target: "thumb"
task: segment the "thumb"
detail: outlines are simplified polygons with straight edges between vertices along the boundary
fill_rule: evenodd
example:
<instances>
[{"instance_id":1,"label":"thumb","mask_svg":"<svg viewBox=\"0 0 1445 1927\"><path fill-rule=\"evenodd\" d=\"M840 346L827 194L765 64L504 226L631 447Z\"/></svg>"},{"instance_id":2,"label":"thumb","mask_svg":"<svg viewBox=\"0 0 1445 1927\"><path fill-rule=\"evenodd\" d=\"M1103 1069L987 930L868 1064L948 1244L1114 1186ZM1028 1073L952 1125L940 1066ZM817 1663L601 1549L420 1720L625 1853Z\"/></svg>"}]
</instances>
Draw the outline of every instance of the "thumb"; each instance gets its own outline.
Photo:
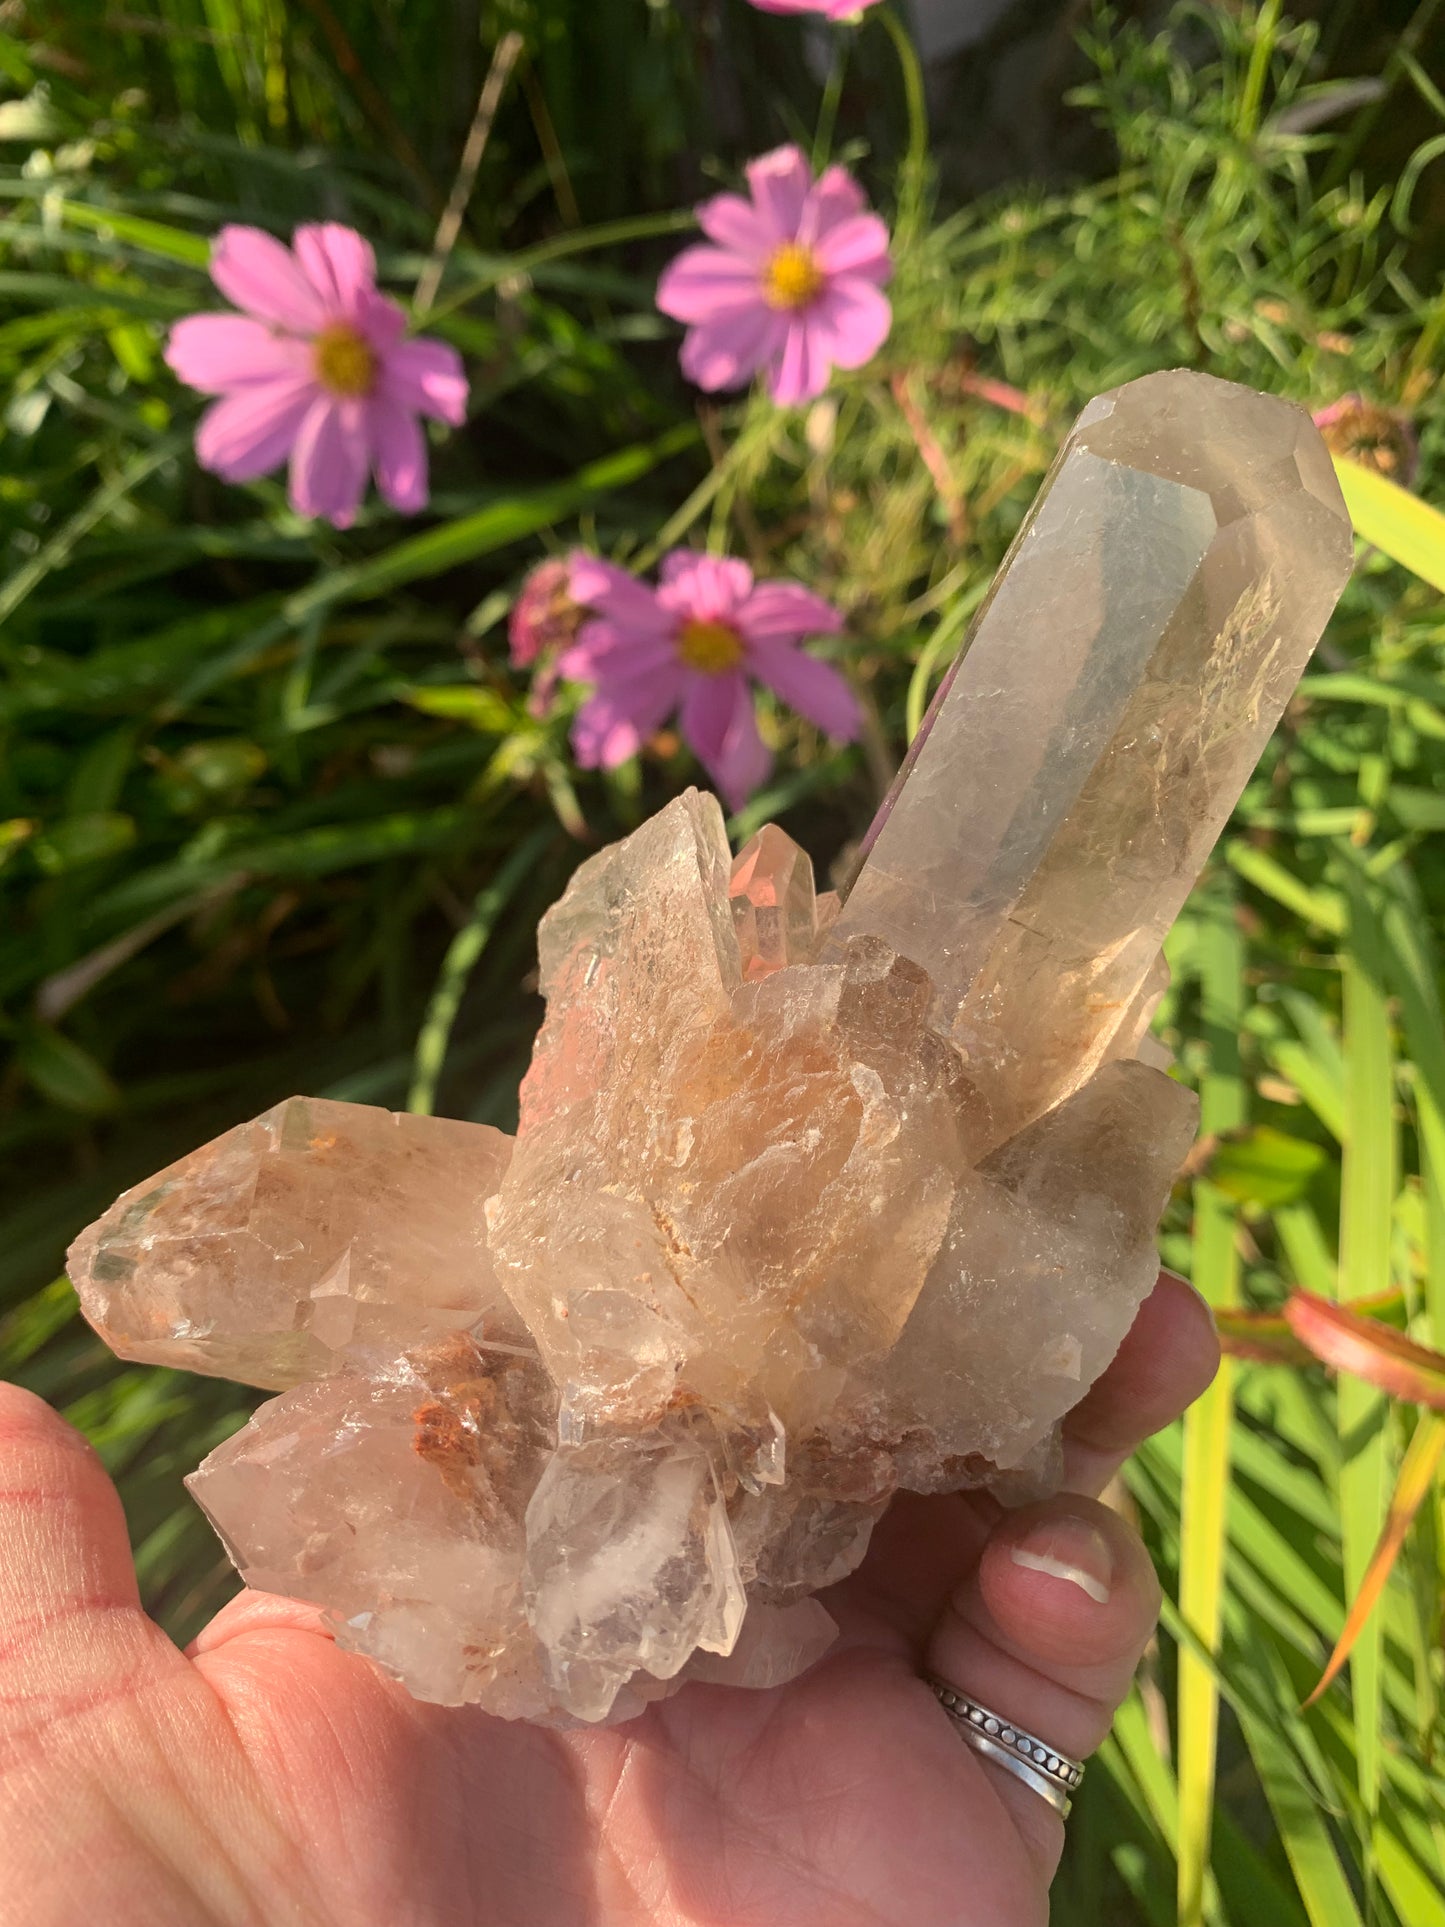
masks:
<instances>
[{"instance_id":1,"label":"thumb","mask_svg":"<svg viewBox=\"0 0 1445 1927\"><path fill-rule=\"evenodd\" d=\"M37 1703L88 1692L104 1676L114 1679L116 1646L109 1633L152 1631L142 1612L124 1515L116 1489L89 1443L40 1399L16 1386L0 1383L0 1683L0 1726L38 1710Z\"/></svg>"}]
</instances>

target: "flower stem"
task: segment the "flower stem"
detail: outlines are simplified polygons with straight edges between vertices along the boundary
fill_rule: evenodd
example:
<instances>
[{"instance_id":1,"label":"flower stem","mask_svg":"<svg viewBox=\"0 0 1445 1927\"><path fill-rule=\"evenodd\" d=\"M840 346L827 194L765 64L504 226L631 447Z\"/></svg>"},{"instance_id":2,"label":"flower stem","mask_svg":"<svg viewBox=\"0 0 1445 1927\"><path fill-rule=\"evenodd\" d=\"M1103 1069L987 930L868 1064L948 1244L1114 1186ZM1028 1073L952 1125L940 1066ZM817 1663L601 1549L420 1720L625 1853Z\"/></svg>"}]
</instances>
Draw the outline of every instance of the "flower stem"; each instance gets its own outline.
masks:
<instances>
[{"instance_id":1,"label":"flower stem","mask_svg":"<svg viewBox=\"0 0 1445 1927\"><path fill-rule=\"evenodd\" d=\"M715 459L711 468L651 541L628 564L636 573L641 574L651 569L664 552L674 546L698 521L745 460L771 432L776 411L769 410L742 431Z\"/></svg>"},{"instance_id":2,"label":"flower stem","mask_svg":"<svg viewBox=\"0 0 1445 1927\"><path fill-rule=\"evenodd\" d=\"M923 70L912 37L891 6L885 6L873 15L892 37L898 58L905 93L909 134L907 147L900 174L897 233L900 243L912 239L921 222L928 165L929 145L929 126Z\"/></svg>"},{"instance_id":3,"label":"flower stem","mask_svg":"<svg viewBox=\"0 0 1445 1927\"><path fill-rule=\"evenodd\" d=\"M815 175L821 173L830 156L852 37L851 32L840 29L835 34L833 57L822 97L812 152L812 167Z\"/></svg>"},{"instance_id":4,"label":"flower stem","mask_svg":"<svg viewBox=\"0 0 1445 1927\"><path fill-rule=\"evenodd\" d=\"M511 277L527 275L539 267L564 258L636 240L648 239L683 231L696 225L696 217L692 210L674 210L651 215L621 219L558 235L529 249L510 255L497 257L484 273L432 309L431 318L434 322L462 308Z\"/></svg>"}]
</instances>

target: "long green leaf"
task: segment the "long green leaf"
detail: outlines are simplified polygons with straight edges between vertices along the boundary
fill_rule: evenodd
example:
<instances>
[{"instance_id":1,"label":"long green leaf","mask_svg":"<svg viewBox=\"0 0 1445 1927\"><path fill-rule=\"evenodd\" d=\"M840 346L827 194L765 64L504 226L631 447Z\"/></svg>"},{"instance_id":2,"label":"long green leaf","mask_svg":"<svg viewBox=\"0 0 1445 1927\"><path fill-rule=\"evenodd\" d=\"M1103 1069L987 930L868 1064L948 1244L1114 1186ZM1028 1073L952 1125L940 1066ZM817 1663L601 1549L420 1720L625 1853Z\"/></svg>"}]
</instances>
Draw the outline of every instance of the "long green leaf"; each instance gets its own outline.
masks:
<instances>
[{"instance_id":1,"label":"long green leaf","mask_svg":"<svg viewBox=\"0 0 1445 1927\"><path fill-rule=\"evenodd\" d=\"M1205 1654L1216 1652L1222 1627L1227 1555L1226 1523L1235 1365L1226 1357L1212 1386L1185 1417L1179 1610ZM1214 1672L1191 1647L1180 1652L1178 1697L1179 1759L1178 1913L1181 1927L1199 1927L1204 1920L1210 1868L1219 1699ZM1235 1131L1247 1121L1246 1091L1239 1060L1244 955L1231 891L1221 889L1209 904L1197 947L1203 1024L1210 1055L1201 1086L1201 1131L1207 1135ZM1239 1292L1239 1264L1235 1230L1237 1205L1205 1178L1194 1185L1194 1283L1209 1302L1223 1309L1235 1305Z\"/></svg>"},{"instance_id":2,"label":"long green leaf","mask_svg":"<svg viewBox=\"0 0 1445 1927\"><path fill-rule=\"evenodd\" d=\"M1445 594L1445 514L1374 470L1345 457L1335 457L1335 467L1357 535Z\"/></svg>"}]
</instances>

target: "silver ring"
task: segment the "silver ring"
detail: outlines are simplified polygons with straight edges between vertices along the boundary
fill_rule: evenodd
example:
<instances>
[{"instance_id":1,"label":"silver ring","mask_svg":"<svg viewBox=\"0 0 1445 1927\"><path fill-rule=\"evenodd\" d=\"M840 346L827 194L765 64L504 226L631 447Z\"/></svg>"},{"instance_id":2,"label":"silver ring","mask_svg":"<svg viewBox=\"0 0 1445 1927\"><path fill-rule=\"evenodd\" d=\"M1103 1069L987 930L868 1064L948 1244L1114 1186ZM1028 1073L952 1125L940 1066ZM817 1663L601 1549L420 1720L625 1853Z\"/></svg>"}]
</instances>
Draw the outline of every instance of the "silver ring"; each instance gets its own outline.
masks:
<instances>
[{"instance_id":1,"label":"silver ring","mask_svg":"<svg viewBox=\"0 0 1445 1927\"><path fill-rule=\"evenodd\" d=\"M1036 1736L970 1698L959 1689L933 1676L927 1681L967 1745L1012 1773L1047 1802L1066 1820L1072 1808L1072 1794L1080 1784L1085 1770L1083 1764L1066 1756Z\"/></svg>"}]
</instances>

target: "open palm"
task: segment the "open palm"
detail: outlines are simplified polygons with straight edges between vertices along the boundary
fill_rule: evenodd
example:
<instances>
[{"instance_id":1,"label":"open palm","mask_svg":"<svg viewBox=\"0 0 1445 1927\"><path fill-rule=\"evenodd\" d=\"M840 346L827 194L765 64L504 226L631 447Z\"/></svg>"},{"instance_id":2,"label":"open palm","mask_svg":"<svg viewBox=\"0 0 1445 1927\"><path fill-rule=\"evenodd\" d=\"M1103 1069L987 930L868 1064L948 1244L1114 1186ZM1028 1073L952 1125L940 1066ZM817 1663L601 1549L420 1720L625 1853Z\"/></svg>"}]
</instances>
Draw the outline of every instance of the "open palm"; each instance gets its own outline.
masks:
<instances>
[{"instance_id":1,"label":"open palm","mask_svg":"<svg viewBox=\"0 0 1445 1927\"><path fill-rule=\"evenodd\" d=\"M967 1749L919 1676L931 1670L1077 1756L1100 1742L1154 1623L1158 1588L1137 1535L1093 1498L1131 1446L1174 1416L1207 1382L1218 1357L1208 1315L1189 1289L1165 1275L1105 1377L1069 1421L1069 1495L1007 1515L980 1496L895 1501L860 1571L827 1598L843 1636L828 1658L790 1686L767 1693L693 1685L619 1729L562 1734L415 1702L366 1661L336 1650L309 1606L243 1592L184 1655L142 1613L117 1495L89 1448L38 1399L0 1386L0 1924L12 1927L614 1927L1039 1927L1064 1830L1041 1798Z\"/></svg>"}]
</instances>

